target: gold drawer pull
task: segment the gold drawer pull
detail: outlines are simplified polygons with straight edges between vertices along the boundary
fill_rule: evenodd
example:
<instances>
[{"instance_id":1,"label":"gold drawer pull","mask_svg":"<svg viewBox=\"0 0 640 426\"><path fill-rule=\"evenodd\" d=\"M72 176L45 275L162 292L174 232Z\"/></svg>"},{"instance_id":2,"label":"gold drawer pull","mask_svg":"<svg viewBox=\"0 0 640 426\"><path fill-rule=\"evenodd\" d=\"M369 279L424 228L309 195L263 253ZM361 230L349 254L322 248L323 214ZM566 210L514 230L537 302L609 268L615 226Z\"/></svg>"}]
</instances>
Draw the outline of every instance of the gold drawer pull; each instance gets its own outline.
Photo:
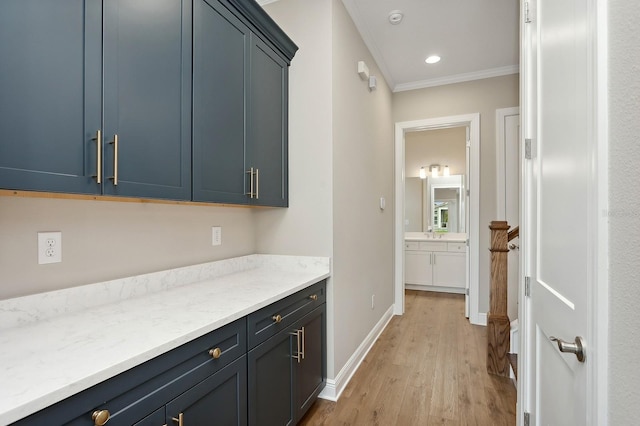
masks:
<instances>
[{"instance_id":1,"label":"gold drawer pull","mask_svg":"<svg viewBox=\"0 0 640 426\"><path fill-rule=\"evenodd\" d=\"M172 421L179 424L177 425L179 426L183 426L184 415L183 413L179 413L179 417L178 418L172 417Z\"/></svg>"},{"instance_id":2,"label":"gold drawer pull","mask_svg":"<svg viewBox=\"0 0 640 426\"><path fill-rule=\"evenodd\" d=\"M118 136L116 133L112 142L109 143L113 145L114 149L113 150L114 159L113 160L113 176L109 178L113 181L113 185L116 186L118 185Z\"/></svg>"},{"instance_id":3,"label":"gold drawer pull","mask_svg":"<svg viewBox=\"0 0 640 426\"><path fill-rule=\"evenodd\" d=\"M92 419L94 422L95 426L102 426L106 424L110 418L110 412L107 410L97 410L92 413Z\"/></svg>"},{"instance_id":4,"label":"gold drawer pull","mask_svg":"<svg viewBox=\"0 0 640 426\"><path fill-rule=\"evenodd\" d=\"M221 349L218 347L215 348L210 350L209 351L209 355L214 359L219 359L222 353Z\"/></svg>"},{"instance_id":5,"label":"gold drawer pull","mask_svg":"<svg viewBox=\"0 0 640 426\"><path fill-rule=\"evenodd\" d=\"M276 314L278 315L272 316L272 320L276 323L280 323L282 319L282 316L280 314Z\"/></svg>"},{"instance_id":6,"label":"gold drawer pull","mask_svg":"<svg viewBox=\"0 0 640 426\"><path fill-rule=\"evenodd\" d=\"M96 172L96 176L95 176L97 184L101 184L102 170L102 137L101 130L97 130L96 137L92 140L96 140L97 157Z\"/></svg>"},{"instance_id":7,"label":"gold drawer pull","mask_svg":"<svg viewBox=\"0 0 640 426\"><path fill-rule=\"evenodd\" d=\"M309 296L309 299L314 300L312 301L317 301L318 297L316 294L313 294Z\"/></svg>"}]
</instances>

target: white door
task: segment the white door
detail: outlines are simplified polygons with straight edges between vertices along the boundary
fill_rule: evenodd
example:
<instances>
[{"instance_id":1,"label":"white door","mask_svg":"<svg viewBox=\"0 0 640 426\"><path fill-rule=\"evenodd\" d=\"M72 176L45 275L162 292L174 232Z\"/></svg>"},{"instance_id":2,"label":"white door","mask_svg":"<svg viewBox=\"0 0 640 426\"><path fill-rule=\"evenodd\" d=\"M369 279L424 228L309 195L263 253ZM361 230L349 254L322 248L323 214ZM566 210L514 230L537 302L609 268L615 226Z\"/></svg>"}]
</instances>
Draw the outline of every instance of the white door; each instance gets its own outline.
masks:
<instances>
[{"instance_id":1,"label":"white door","mask_svg":"<svg viewBox=\"0 0 640 426\"><path fill-rule=\"evenodd\" d=\"M530 414L530 425L587 425L595 422L589 417L587 376L593 360L588 321L591 317L587 297L595 286L594 268L598 240L595 172L593 166L596 160L595 99L595 24L595 0L529 0L530 22L524 24L523 65L524 91L523 104L524 138L532 138L532 160L524 160L525 174L523 209L525 260L525 274L530 275L531 295L524 299L526 328L524 344L526 348L524 410ZM577 336L584 337L586 358L582 363L574 353L561 353L553 337L573 343Z\"/></svg>"}]
</instances>

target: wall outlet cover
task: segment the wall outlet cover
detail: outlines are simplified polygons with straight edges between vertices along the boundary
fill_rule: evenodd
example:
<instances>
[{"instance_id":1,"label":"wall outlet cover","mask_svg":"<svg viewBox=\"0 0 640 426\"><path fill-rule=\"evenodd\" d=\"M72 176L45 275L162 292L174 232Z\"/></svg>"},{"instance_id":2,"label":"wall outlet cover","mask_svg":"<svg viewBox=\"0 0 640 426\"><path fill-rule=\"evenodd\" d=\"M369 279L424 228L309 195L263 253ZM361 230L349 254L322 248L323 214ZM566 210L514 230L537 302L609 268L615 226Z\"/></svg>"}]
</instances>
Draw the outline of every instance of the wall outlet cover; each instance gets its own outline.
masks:
<instances>
[{"instance_id":1,"label":"wall outlet cover","mask_svg":"<svg viewBox=\"0 0 640 426\"><path fill-rule=\"evenodd\" d=\"M62 260L62 245L61 232L38 232L38 263L41 264L60 263Z\"/></svg>"}]
</instances>

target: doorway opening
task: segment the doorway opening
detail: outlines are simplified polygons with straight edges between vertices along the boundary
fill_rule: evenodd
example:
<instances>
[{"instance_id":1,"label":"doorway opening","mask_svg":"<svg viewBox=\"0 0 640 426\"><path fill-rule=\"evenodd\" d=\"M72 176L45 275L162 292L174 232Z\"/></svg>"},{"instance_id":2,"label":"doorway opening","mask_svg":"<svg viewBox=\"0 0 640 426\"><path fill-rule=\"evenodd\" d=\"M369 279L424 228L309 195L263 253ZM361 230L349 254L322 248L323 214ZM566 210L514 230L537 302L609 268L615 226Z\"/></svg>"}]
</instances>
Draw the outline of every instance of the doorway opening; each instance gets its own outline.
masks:
<instances>
[{"instance_id":1,"label":"doorway opening","mask_svg":"<svg viewBox=\"0 0 640 426\"><path fill-rule=\"evenodd\" d=\"M467 286L466 302L469 319L472 324L486 325L486 314L481 315L479 311L479 182L479 170L480 138L479 130L480 117L479 113L450 116L395 123L395 199L394 254L394 314L401 316L404 312L404 277L405 199L405 182L406 178L405 163L405 138L407 133L419 131L463 127L467 129L467 156L468 170L465 187L467 191L466 198L468 225L466 230L468 251L466 272Z\"/></svg>"}]
</instances>

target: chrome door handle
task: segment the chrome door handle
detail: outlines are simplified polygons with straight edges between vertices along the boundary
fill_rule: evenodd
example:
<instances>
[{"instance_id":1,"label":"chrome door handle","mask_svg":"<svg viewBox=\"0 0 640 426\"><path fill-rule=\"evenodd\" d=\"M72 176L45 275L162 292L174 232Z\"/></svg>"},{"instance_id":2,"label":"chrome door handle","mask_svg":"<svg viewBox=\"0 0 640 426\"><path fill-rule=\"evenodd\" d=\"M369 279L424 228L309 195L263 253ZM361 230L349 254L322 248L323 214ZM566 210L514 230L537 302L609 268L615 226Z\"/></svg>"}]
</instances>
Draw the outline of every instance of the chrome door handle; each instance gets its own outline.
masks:
<instances>
[{"instance_id":1,"label":"chrome door handle","mask_svg":"<svg viewBox=\"0 0 640 426\"><path fill-rule=\"evenodd\" d=\"M582 337L576 336L574 343L564 341L553 336L550 336L550 340L556 342L560 351L564 353L571 353L575 354L579 362L585 362L586 356L584 349L585 347L584 342Z\"/></svg>"}]
</instances>

